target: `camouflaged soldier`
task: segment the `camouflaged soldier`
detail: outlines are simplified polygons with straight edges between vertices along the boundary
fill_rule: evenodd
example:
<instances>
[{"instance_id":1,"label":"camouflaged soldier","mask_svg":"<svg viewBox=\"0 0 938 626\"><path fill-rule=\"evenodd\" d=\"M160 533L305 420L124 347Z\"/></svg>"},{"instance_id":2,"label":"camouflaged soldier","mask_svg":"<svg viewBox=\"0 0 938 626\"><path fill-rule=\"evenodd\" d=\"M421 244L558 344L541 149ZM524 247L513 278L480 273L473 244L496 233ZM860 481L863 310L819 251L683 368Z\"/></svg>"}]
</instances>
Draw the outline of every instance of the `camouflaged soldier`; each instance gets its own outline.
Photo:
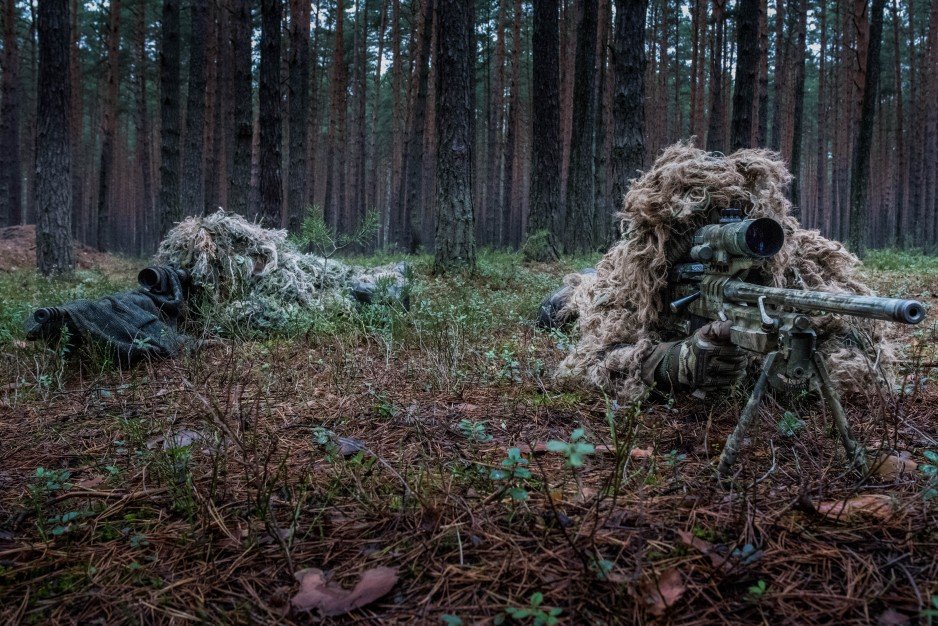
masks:
<instances>
[{"instance_id":1,"label":"camouflaged soldier","mask_svg":"<svg viewBox=\"0 0 938 626\"><path fill-rule=\"evenodd\" d=\"M540 327L568 327L575 341L556 371L557 379L585 382L628 402L642 397L651 387L664 392L732 389L761 358L730 343L730 322L709 322L691 333L676 322L669 309L673 293L672 271L686 258L696 231L711 222L713 210L737 209L744 219L770 217L784 229L784 245L764 266L759 284L790 289L869 295L873 292L859 278L855 270L860 261L843 246L799 225L786 194L791 177L778 153L756 149L740 150L730 155L706 152L684 142L665 148L651 168L632 182L620 214L624 236L613 244L594 268L565 277L565 286L544 300L537 317ZM817 350L822 354L832 379L841 392L864 393L891 379L896 347L886 339L884 325L878 321L827 314L811 317L817 332Z\"/></svg>"}]
</instances>

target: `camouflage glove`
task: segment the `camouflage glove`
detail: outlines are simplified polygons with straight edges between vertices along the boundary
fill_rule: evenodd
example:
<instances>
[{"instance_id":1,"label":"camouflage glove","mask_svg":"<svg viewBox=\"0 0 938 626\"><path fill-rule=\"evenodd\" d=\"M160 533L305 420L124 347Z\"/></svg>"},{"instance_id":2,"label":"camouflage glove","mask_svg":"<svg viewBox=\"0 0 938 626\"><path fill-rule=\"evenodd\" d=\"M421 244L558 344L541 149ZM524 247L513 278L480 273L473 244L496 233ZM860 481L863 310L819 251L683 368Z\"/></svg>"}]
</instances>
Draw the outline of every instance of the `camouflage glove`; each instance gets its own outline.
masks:
<instances>
[{"instance_id":1,"label":"camouflage glove","mask_svg":"<svg viewBox=\"0 0 938 626\"><path fill-rule=\"evenodd\" d=\"M736 385L745 374L747 360L744 352L730 342L730 322L711 322L698 330L684 341L660 344L643 367L643 377L646 383L654 383L659 390L673 391L729 389Z\"/></svg>"}]
</instances>

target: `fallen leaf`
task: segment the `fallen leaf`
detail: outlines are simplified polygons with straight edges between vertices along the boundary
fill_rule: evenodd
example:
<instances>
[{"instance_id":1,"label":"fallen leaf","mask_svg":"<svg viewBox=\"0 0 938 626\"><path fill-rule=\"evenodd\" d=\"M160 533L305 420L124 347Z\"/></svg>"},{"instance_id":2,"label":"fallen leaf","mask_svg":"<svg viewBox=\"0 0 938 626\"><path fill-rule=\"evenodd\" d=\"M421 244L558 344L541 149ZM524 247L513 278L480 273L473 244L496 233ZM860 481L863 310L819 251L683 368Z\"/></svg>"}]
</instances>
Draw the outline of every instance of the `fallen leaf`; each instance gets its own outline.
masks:
<instances>
[{"instance_id":1,"label":"fallen leaf","mask_svg":"<svg viewBox=\"0 0 938 626\"><path fill-rule=\"evenodd\" d=\"M884 521L892 516L892 500L889 496L882 494L869 494L848 499L817 503L816 508L817 512L827 517L839 520L851 518L860 514L865 514Z\"/></svg>"},{"instance_id":2,"label":"fallen leaf","mask_svg":"<svg viewBox=\"0 0 938 626\"><path fill-rule=\"evenodd\" d=\"M163 451L185 447L202 440L204 435L194 430L184 429L167 437L159 435L150 439L145 443L149 450L161 445Z\"/></svg>"},{"instance_id":3,"label":"fallen leaf","mask_svg":"<svg viewBox=\"0 0 938 626\"><path fill-rule=\"evenodd\" d=\"M681 573L675 569L671 569L664 572L657 580L646 586L645 593L645 602L649 613L656 616L661 616L682 597L686 590Z\"/></svg>"},{"instance_id":4,"label":"fallen leaf","mask_svg":"<svg viewBox=\"0 0 938 626\"><path fill-rule=\"evenodd\" d=\"M697 550L708 558L712 566L716 569L727 571L732 569L733 565L727 557L717 552L711 543L694 535L689 532L678 530L677 534L682 543Z\"/></svg>"},{"instance_id":5,"label":"fallen leaf","mask_svg":"<svg viewBox=\"0 0 938 626\"><path fill-rule=\"evenodd\" d=\"M78 487L89 490L94 488L104 482L104 476L96 476L78 482L77 485Z\"/></svg>"},{"instance_id":6,"label":"fallen leaf","mask_svg":"<svg viewBox=\"0 0 938 626\"><path fill-rule=\"evenodd\" d=\"M365 450L365 446L364 442L354 438L338 437L339 446L338 449L339 453L344 457L349 457Z\"/></svg>"},{"instance_id":7,"label":"fallen leaf","mask_svg":"<svg viewBox=\"0 0 938 626\"><path fill-rule=\"evenodd\" d=\"M870 465L871 473L876 476L887 479L895 479L905 474L915 472L918 466L916 462L910 458L906 458L893 454L881 454L874 459Z\"/></svg>"},{"instance_id":8,"label":"fallen leaf","mask_svg":"<svg viewBox=\"0 0 938 626\"><path fill-rule=\"evenodd\" d=\"M879 617L877 621L878 626L903 626L909 623L909 617L890 608L884 611Z\"/></svg>"},{"instance_id":9,"label":"fallen leaf","mask_svg":"<svg viewBox=\"0 0 938 626\"><path fill-rule=\"evenodd\" d=\"M549 451L548 442L538 441L532 445L521 443L516 446L519 450L521 454L537 454L544 453ZM607 444L595 444L594 449L596 453L615 453L615 449Z\"/></svg>"},{"instance_id":10,"label":"fallen leaf","mask_svg":"<svg viewBox=\"0 0 938 626\"><path fill-rule=\"evenodd\" d=\"M304 611L318 609L322 616L331 616L342 615L376 601L391 591L398 579L396 568L386 567L378 567L365 571L353 590L348 590L333 582L328 582L322 570L311 568L296 572L295 576L300 584L300 589L292 599L291 604L295 609Z\"/></svg>"},{"instance_id":11,"label":"fallen leaf","mask_svg":"<svg viewBox=\"0 0 938 626\"><path fill-rule=\"evenodd\" d=\"M649 448L633 448L630 452L631 458L636 459L640 459L651 458L653 455L653 450L650 446Z\"/></svg>"}]
</instances>

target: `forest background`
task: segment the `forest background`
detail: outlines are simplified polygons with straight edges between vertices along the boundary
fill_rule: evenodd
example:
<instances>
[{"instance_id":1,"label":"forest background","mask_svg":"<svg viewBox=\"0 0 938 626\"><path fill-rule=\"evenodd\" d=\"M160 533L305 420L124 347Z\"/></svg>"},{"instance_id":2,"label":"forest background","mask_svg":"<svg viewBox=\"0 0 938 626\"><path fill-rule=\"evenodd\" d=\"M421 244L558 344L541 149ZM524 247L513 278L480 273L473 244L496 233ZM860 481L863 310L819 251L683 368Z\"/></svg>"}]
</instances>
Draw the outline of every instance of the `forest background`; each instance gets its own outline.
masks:
<instances>
[{"instance_id":1,"label":"forest background","mask_svg":"<svg viewBox=\"0 0 938 626\"><path fill-rule=\"evenodd\" d=\"M441 104L442 49L468 57L471 216L478 245L517 249L531 233L549 231L557 252L601 251L616 237L613 215L630 180L670 143L691 137L711 151L757 146L779 150L795 177L789 193L804 225L853 246L936 248L938 213L938 4L928 0L479 0L470 3L439 0L114 0L106 2L2 0L2 109L0 113L0 226L35 223L42 146L40 94L66 92L69 195L53 205L68 216L75 241L132 256L149 255L172 222L221 207L297 231L311 206L336 232L354 232L373 211L381 219L372 248L432 251L446 191L437 189L440 122L463 116ZM40 71L41 4L68 28L68 63L44 78ZM455 10L468 25L464 40L442 28Z\"/></svg>"}]
</instances>

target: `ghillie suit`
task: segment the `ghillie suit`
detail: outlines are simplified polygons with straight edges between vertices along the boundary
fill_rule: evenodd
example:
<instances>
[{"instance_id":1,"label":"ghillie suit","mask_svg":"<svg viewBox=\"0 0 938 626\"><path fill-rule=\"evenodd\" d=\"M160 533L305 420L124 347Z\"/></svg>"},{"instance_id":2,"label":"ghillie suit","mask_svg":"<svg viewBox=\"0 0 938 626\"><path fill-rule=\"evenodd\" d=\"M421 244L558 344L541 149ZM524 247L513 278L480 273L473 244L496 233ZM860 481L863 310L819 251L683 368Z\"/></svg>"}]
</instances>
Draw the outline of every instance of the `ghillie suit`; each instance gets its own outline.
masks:
<instances>
[{"instance_id":1,"label":"ghillie suit","mask_svg":"<svg viewBox=\"0 0 938 626\"><path fill-rule=\"evenodd\" d=\"M282 329L298 317L334 304L350 307L354 301L403 300L406 284L404 265L367 269L301 252L289 241L285 230L269 229L248 221L238 215L220 209L209 216L187 218L170 231L160 245L155 258L158 263L176 266L188 272L194 290L202 295L201 309L221 328L246 328L257 331Z\"/></svg>"},{"instance_id":2,"label":"ghillie suit","mask_svg":"<svg viewBox=\"0 0 938 626\"><path fill-rule=\"evenodd\" d=\"M595 274L571 274L564 280L571 292L559 317L576 321L579 341L561 364L557 375L563 378L579 378L614 393L625 401L642 397L649 390L642 368L660 342L676 339L667 314L670 269L687 254L693 234L707 222L711 208L740 208L747 218L770 217L780 222L787 236L783 248L768 262L769 286L869 295L871 290L854 276L859 260L840 245L802 227L790 213L791 206L783 191L792 178L777 153L759 149L741 150L729 156L708 153L682 142L664 150L651 169L633 182L619 215L625 234L598 263ZM826 315L816 318L821 349L834 379L842 391L869 389L879 369L891 383L894 346L884 338L884 324L875 321Z\"/></svg>"}]
</instances>

